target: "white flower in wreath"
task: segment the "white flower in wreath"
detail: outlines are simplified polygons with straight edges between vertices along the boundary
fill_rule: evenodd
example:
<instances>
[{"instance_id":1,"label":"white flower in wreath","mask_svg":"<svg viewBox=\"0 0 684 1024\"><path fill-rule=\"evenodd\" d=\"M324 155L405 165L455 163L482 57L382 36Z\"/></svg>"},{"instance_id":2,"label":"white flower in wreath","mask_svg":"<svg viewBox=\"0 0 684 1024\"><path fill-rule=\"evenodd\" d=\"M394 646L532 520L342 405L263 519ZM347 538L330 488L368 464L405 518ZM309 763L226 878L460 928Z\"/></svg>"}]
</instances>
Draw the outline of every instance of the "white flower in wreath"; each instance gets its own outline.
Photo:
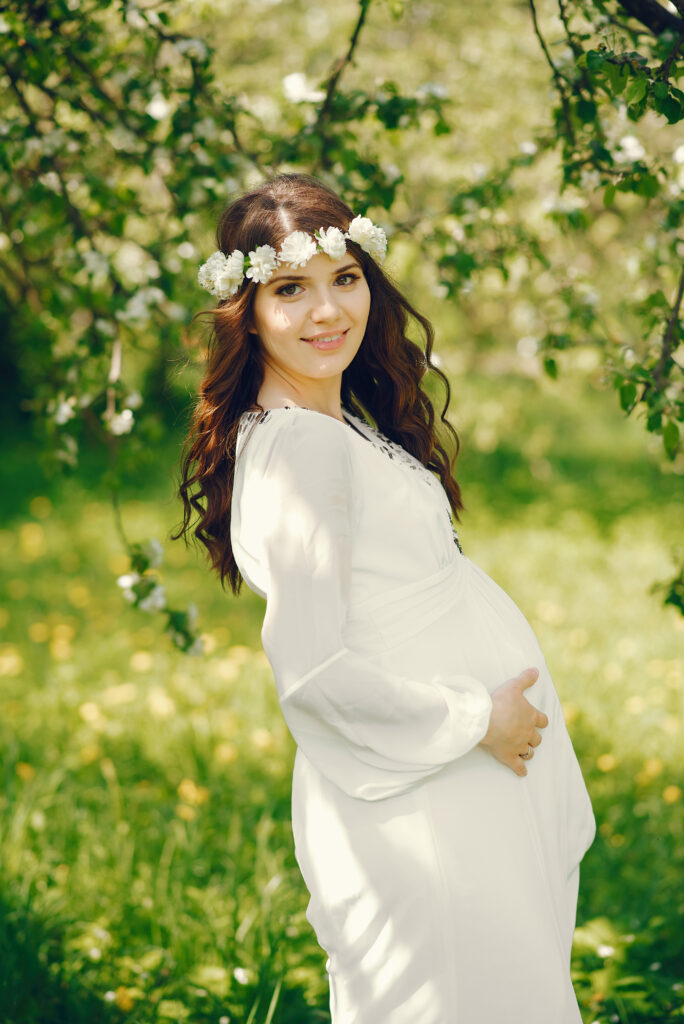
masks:
<instances>
[{"instance_id":1,"label":"white flower in wreath","mask_svg":"<svg viewBox=\"0 0 684 1024\"><path fill-rule=\"evenodd\" d=\"M294 268L304 266L317 252L317 245L314 239L304 231L294 231L287 236L282 244L278 257L279 262L285 263Z\"/></svg>"},{"instance_id":2,"label":"white flower in wreath","mask_svg":"<svg viewBox=\"0 0 684 1024\"><path fill-rule=\"evenodd\" d=\"M269 245L265 244L257 247L256 250L249 252L249 265L245 275L255 283L265 283L269 280L277 266L277 257L275 249Z\"/></svg>"},{"instance_id":3,"label":"white flower in wreath","mask_svg":"<svg viewBox=\"0 0 684 1024\"><path fill-rule=\"evenodd\" d=\"M244 254L239 250L234 250L227 258L222 251L218 250L210 256L198 271L198 281L201 286L220 299L225 299L237 292L244 278Z\"/></svg>"},{"instance_id":4,"label":"white flower in wreath","mask_svg":"<svg viewBox=\"0 0 684 1024\"><path fill-rule=\"evenodd\" d=\"M244 268L245 258L243 253L236 249L229 256L225 257L223 267L214 276L215 293L219 299L225 299L235 294L240 287L244 278Z\"/></svg>"},{"instance_id":5,"label":"white flower in wreath","mask_svg":"<svg viewBox=\"0 0 684 1024\"><path fill-rule=\"evenodd\" d=\"M355 242L366 252L379 263L383 262L386 254L387 240L384 230L374 225L368 217L357 216L351 222L346 235L351 241Z\"/></svg>"},{"instance_id":6,"label":"white flower in wreath","mask_svg":"<svg viewBox=\"0 0 684 1024\"><path fill-rule=\"evenodd\" d=\"M346 254L346 243L344 234L338 227L330 227L326 229L321 227L315 237L320 248L333 260L339 260Z\"/></svg>"}]
</instances>

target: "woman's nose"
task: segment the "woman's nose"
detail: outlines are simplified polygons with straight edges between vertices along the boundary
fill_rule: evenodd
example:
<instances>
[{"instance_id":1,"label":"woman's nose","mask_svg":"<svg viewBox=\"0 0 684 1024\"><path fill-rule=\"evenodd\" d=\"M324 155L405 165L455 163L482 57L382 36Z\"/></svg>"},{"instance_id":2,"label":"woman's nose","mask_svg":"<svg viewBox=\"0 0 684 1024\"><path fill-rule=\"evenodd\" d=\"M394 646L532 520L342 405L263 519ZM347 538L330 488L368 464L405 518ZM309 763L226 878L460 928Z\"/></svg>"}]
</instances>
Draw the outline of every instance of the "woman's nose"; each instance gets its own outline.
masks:
<instances>
[{"instance_id":1,"label":"woman's nose","mask_svg":"<svg viewBox=\"0 0 684 1024\"><path fill-rule=\"evenodd\" d=\"M309 315L314 322L319 322L325 320L335 319L339 314L339 306L333 293L328 290L316 295Z\"/></svg>"}]
</instances>

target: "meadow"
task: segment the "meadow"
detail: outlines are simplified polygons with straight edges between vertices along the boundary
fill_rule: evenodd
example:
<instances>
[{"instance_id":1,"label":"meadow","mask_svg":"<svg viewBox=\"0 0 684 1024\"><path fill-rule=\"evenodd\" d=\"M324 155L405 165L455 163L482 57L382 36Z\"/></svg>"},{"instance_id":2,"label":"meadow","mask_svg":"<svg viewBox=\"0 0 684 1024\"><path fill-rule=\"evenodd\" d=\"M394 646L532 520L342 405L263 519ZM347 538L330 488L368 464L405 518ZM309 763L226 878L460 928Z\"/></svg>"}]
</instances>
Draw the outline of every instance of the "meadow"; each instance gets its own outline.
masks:
<instances>
[{"instance_id":1,"label":"meadow","mask_svg":"<svg viewBox=\"0 0 684 1024\"><path fill-rule=\"evenodd\" d=\"M162 577L170 597L197 603L205 654L188 658L170 646L156 613L145 614L126 606L115 579L129 567L119 543L98 459L87 454L78 473L52 478L41 467L36 444L27 433L6 438L0 540L3 605L0 620L0 1020L5 1024L147 1024L158 1021L198 1024L323 1024L328 1018L324 959L305 918L307 898L293 855L288 803L293 746L281 718L259 637L262 603L246 590L238 600L223 592L198 553L166 538L180 517L173 487L182 435L171 432L127 482L121 509L131 539L156 537L166 545ZM458 468L467 506L459 531L464 550L512 595L533 624L546 654L595 806L600 831L583 867L573 973L585 1023L653 1024L684 1019L684 743L683 619L650 586L671 576L671 546L681 514L681 475L662 465L640 424L624 420L613 396L568 366L559 382L512 372L470 373L456 384L452 415L464 442Z\"/></svg>"}]
</instances>

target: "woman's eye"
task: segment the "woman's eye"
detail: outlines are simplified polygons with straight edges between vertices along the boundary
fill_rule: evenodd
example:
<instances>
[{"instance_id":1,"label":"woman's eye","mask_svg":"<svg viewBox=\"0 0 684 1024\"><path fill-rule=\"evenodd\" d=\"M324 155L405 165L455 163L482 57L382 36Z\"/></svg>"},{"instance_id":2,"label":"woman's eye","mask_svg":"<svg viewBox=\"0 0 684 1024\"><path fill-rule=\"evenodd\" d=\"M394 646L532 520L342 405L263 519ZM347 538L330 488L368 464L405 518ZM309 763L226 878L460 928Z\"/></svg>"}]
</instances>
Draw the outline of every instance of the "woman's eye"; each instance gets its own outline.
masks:
<instances>
[{"instance_id":1,"label":"woman's eye","mask_svg":"<svg viewBox=\"0 0 684 1024\"><path fill-rule=\"evenodd\" d=\"M341 274L337 279L337 282L343 285L348 285L359 279L358 278L358 275L351 272Z\"/></svg>"},{"instance_id":2,"label":"woman's eye","mask_svg":"<svg viewBox=\"0 0 684 1024\"><path fill-rule=\"evenodd\" d=\"M278 288L276 294L281 295L288 296L292 296L297 293L293 290L300 287L297 283L290 283Z\"/></svg>"}]
</instances>

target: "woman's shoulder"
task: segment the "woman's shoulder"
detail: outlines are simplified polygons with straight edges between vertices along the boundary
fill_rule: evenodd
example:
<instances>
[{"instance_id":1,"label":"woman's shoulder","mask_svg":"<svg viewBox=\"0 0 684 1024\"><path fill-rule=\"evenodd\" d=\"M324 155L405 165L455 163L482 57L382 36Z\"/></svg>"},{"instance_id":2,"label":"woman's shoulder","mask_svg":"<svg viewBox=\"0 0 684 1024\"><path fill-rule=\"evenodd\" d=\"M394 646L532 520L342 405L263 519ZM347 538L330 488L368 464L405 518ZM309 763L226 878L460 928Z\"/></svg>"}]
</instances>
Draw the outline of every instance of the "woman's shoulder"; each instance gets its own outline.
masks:
<instances>
[{"instance_id":1,"label":"woman's shoulder","mask_svg":"<svg viewBox=\"0 0 684 1024\"><path fill-rule=\"evenodd\" d=\"M346 455L350 428L348 424L324 413L298 406L283 406L275 408L247 410L240 418L238 429L237 454L239 459L249 451L256 456L258 452L263 457L300 463L313 469L322 461L338 460Z\"/></svg>"}]
</instances>

